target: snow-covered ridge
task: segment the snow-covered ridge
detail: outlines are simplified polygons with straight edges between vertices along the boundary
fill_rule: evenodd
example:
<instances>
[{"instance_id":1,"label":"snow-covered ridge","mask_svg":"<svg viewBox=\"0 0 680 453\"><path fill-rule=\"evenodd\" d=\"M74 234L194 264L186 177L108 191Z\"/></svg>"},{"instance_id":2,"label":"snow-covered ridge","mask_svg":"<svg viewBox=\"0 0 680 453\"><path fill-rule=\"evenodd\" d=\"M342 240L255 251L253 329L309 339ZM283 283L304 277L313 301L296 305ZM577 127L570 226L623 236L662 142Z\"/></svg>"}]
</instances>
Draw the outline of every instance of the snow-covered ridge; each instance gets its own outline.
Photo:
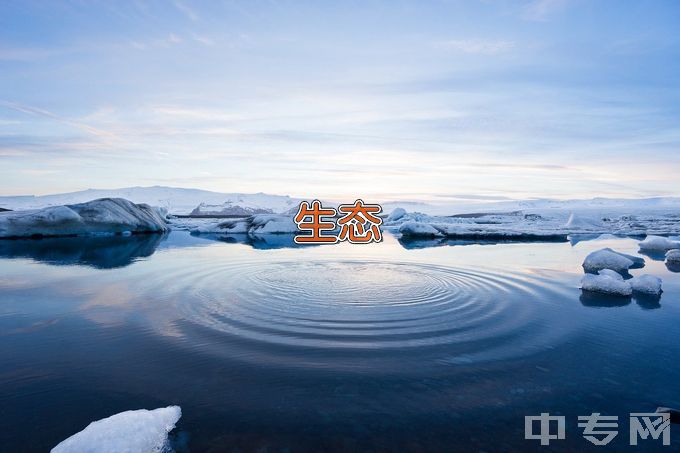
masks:
<instances>
[{"instance_id":1,"label":"snow-covered ridge","mask_svg":"<svg viewBox=\"0 0 680 453\"><path fill-rule=\"evenodd\" d=\"M233 206L256 209L270 209L275 213L283 213L298 205L301 200L282 195L273 195L261 193L246 194L242 193L223 193L197 189L154 186L152 187L134 187L115 189L90 189L77 192L39 196L0 196L0 207L14 210L27 209L37 209L52 206L80 203L99 198L124 198L136 203L144 203L165 208L172 214L188 214L200 204L220 206L229 203ZM430 214L449 215L460 213L483 212L522 211L527 214L542 214L558 211L573 212L598 212L604 216L614 214L639 214L643 212L665 211L680 213L680 197L657 197L641 199L625 199L603 198L564 200L542 199L489 202L451 201L439 202L405 201L382 202L384 212L391 212L394 208L401 207L411 211L425 212ZM308 199L314 199L318 194L308 194ZM383 200L369 200L374 203Z\"/></svg>"},{"instance_id":2,"label":"snow-covered ridge","mask_svg":"<svg viewBox=\"0 0 680 453\"><path fill-rule=\"evenodd\" d=\"M136 204L122 198L104 198L77 204L57 206L34 210L12 211L0 212L0 238L47 236L68 236L162 232L168 229L164 217L163 211L145 204Z\"/></svg>"},{"instance_id":3,"label":"snow-covered ridge","mask_svg":"<svg viewBox=\"0 0 680 453\"><path fill-rule=\"evenodd\" d=\"M116 189L92 189L76 192L60 194L39 196L10 196L0 197L0 208L16 210L39 209L47 207L80 203L100 198L123 198L136 203L143 203L164 208L174 214L188 214L200 204L219 205L230 203L234 206L238 205L245 209L249 208L258 209L270 209L274 212L286 212L301 201L288 196L272 195L261 193L246 194L240 193L224 193L195 189L178 188L159 186L152 187L135 187Z\"/></svg>"}]
</instances>

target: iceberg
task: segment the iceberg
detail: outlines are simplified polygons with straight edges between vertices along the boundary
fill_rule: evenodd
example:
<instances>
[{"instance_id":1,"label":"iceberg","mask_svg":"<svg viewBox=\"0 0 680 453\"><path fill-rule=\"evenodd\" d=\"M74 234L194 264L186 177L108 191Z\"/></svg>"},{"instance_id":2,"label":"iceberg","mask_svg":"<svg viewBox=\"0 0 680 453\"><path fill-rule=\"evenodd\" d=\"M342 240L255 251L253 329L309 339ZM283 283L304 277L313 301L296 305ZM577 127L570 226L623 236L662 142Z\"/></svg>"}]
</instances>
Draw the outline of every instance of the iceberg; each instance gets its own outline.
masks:
<instances>
[{"instance_id":1,"label":"iceberg","mask_svg":"<svg viewBox=\"0 0 680 453\"><path fill-rule=\"evenodd\" d=\"M571 213L568 220L564 226L564 228L571 230L602 230L603 226L599 219L591 218L580 215L576 215L575 213Z\"/></svg>"},{"instance_id":2,"label":"iceberg","mask_svg":"<svg viewBox=\"0 0 680 453\"><path fill-rule=\"evenodd\" d=\"M249 225L247 219L237 219L239 220L219 221L213 221L205 223L201 223L198 225L189 228L192 234L243 234L248 233Z\"/></svg>"},{"instance_id":3,"label":"iceberg","mask_svg":"<svg viewBox=\"0 0 680 453\"><path fill-rule=\"evenodd\" d=\"M293 234L299 232L297 225L294 221L292 216L275 214L260 214L244 218L224 221L214 221L201 224L189 230L195 234Z\"/></svg>"},{"instance_id":4,"label":"iceberg","mask_svg":"<svg viewBox=\"0 0 680 453\"><path fill-rule=\"evenodd\" d=\"M254 234L284 234L297 233L299 230L292 217L284 215L266 215L265 214L252 216L250 222L251 226L250 227L249 233Z\"/></svg>"},{"instance_id":5,"label":"iceberg","mask_svg":"<svg viewBox=\"0 0 680 453\"><path fill-rule=\"evenodd\" d=\"M50 207L34 210L0 212L0 238L68 236L162 232L167 231L168 227L159 210L145 204L136 204L121 198L105 198L77 204Z\"/></svg>"},{"instance_id":6,"label":"iceberg","mask_svg":"<svg viewBox=\"0 0 680 453\"><path fill-rule=\"evenodd\" d=\"M390 213L387 219L388 222L393 222L398 220L402 218L407 214L406 210L400 207L397 207Z\"/></svg>"},{"instance_id":7,"label":"iceberg","mask_svg":"<svg viewBox=\"0 0 680 453\"><path fill-rule=\"evenodd\" d=\"M662 293L662 280L659 278L648 274L644 274L633 278L629 280L629 282L634 292L642 293L652 295L658 295Z\"/></svg>"},{"instance_id":8,"label":"iceberg","mask_svg":"<svg viewBox=\"0 0 680 453\"><path fill-rule=\"evenodd\" d=\"M168 433L174 428L181 415L181 409L177 405L153 410L134 410L122 412L109 417L90 423L86 428L63 441L51 450L52 453L82 453L86 452L109 453L134 452L161 452L168 449Z\"/></svg>"},{"instance_id":9,"label":"iceberg","mask_svg":"<svg viewBox=\"0 0 680 453\"><path fill-rule=\"evenodd\" d=\"M420 222L414 221L409 221L404 223L400 226L399 231L403 236L414 237L433 237L442 236L442 233L431 225L427 223Z\"/></svg>"},{"instance_id":10,"label":"iceberg","mask_svg":"<svg viewBox=\"0 0 680 453\"><path fill-rule=\"evenodd\" d=\"M588 274L584 275L581 281L581 289L587 291L596 292L606 294L622 296L630 296L632 293L632 287L623 277L614 271L605 269L606 270L601 270L599 274Z\"/></svg>"},{"instance_id":11,"label":"iceberg","mask_svg":"<svg viewBox=\"0 0 680 453\"><path fill-rule=\"evenodd\" d=\"M665 237L652 235L648 235L644 240L639 243L640 250L657 251L667 251L673 249L680 249L680 241L670 239Z\"/></svg>"},{"instance_id":12,"label":"iceberg","mask_svg":"<svg viewBox=\"0 0 680 453\"><path fill-rule=\"evenodd\" d=\"M606 269L610 269L619 273L627 273L631 267L640 267L644 266L644 259L617 252L609 248L605 248L590 253L586 257L582 265L585 271L589 273L594 273Z\"/></svg>"},{"instance_id":13,"label":"iceberg","mask_svg":"<svg viewBox=\"0 0 680 453\"><path fill-rule=\"evenodd\" d=\"M225 216L229 215L236 216L246 216L256 214L272 214L274 210L267 208L235 205L231 200L222 204L216 205L212 205L204 203L200 203L196 208L191 211L190 215L197 216Z\"/></svg>"}]
</instances>

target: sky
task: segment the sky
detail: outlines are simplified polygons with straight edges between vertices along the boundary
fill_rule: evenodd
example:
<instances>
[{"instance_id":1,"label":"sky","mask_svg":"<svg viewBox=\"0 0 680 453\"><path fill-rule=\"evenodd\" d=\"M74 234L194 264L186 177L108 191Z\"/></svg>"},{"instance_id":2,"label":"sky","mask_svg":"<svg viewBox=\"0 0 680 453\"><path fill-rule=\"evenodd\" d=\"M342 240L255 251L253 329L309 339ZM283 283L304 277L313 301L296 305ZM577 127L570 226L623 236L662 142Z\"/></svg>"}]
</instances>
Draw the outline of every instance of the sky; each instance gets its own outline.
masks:
<instances>
[{"instance_id":1,"label":"sky","mask_svg":"<svg viewBox=\"0 0 680 453\"><path fill-rule=\"evenodd\" d=\"M58 1L4 0L0 2L0 195L43 194L102 188L161 185L231 192L259 192L340 200L496 200L534 198L648 197L680 194L680 2L616 0L342 1Z\"/></svg>"}]
</instances>

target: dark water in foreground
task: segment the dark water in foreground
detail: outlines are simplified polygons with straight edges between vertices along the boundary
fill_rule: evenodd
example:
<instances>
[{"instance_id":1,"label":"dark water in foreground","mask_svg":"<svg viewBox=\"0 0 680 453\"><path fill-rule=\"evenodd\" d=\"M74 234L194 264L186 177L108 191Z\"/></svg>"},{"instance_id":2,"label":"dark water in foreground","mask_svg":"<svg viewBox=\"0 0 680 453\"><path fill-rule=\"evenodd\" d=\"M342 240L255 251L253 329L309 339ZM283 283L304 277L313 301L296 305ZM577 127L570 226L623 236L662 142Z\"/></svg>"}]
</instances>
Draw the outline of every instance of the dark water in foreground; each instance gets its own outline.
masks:
<instances>
[{"instance_id":1,"label":"dark water in foreground","mask_svg":"<svg viewBox=\"0 0 680 453\"><path fill-rule=\"evenodd\" d=\"M524 440L524 416L546 412L567 417L566 439L551 441L551 451L599 450L583 438L576 417L594 412L619 416L619 434L608 448L628 452L629 412L653 412L657 406L680 407L680 276L652 258L632 274L651 273L665 279L661 300L582 296L578 287L583 257L591 250L608 246L627 253L637 253L636 240L618 239L568 243L468 244L445 242L401 243L388 234L383 244L289 248L293 241L285 235L252 242L239 238L197 238L176 231L168 236L0 242L0 451L45 451L91 422L124 410L180 404L184 413L172 438L178 451L537 451L539 442ZM680 445L680 426L673 424L670 451ZM641 450L661 449L661 440L640 441Z\"/></svg>"}]
</instances>

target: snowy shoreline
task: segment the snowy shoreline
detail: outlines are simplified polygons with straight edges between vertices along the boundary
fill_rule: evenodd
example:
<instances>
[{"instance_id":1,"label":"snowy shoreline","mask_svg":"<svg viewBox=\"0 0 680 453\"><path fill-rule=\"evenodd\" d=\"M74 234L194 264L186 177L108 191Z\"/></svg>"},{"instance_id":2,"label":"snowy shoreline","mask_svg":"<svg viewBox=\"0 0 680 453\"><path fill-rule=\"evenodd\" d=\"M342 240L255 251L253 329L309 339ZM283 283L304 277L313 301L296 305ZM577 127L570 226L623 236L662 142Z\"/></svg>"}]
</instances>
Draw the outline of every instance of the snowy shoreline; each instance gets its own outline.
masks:
<instances>
[{"instance_id":1,"label":"snowy shoreline","mask_svg":"<svg viewBox=\"0 0 680 453\"><path fill-rule=\"evenodd\" d=\"M606 234L624 237L667 236L680 235L680 204L673 199L649 204L649 200L630 201L626 203L598 200L552 203L546 201L524 202L511 206L515 210L493 211L494 206L487 206L487 210L479 210L451 215L434 215L418 212L409 212L400 206L384 213L383 230L399 235L406 240L418 239L484 240L507 241L567 241L574 237L595 237ZM160 208L141 203L137 204L124 198L105 198L73 204L51 205L37 209L0 211L0 238L55 237L113 235L126 235L163 232L172 229L189 231L195 234L294 234L299 231L292 218L296 210L294 199L263 194L238 195L220 205L211 199L211 204L200 201L193 210L199 217L182 215L167 208L178 203L165 201ZM141 188L129 191L139 200L149 189L159 203L161 195L172 198L176 189ZM179 199L188 204L188 196L183 190ZM494 208L508 208L505 204ZM66 193L62 198L69 199Z\"/></svg>"},{"instance_id":2,"label":"snowy shoreline","mask_svg":"<svg viewBox=\"0 0 680 453\"><path fill-rule=\"evenodd\" d=\"M592 213L588 215L560 212L554 212L544 215L523 212L476 214L468 216L431 216L420 213L410 213L398 207L385 220L382 229L399 235L406 239L432 239L522 241L567 241L571 237L595 237L607 234L624 237L636 237L643 238L648 235L667 236L680 235L680 217L673 213L634 215L627 214L600 216ZM168 218L170 228L189 231L195 234L296 234L298 230L291 214L260 214L236 219Z\"/></svg>"}]
</instances>

